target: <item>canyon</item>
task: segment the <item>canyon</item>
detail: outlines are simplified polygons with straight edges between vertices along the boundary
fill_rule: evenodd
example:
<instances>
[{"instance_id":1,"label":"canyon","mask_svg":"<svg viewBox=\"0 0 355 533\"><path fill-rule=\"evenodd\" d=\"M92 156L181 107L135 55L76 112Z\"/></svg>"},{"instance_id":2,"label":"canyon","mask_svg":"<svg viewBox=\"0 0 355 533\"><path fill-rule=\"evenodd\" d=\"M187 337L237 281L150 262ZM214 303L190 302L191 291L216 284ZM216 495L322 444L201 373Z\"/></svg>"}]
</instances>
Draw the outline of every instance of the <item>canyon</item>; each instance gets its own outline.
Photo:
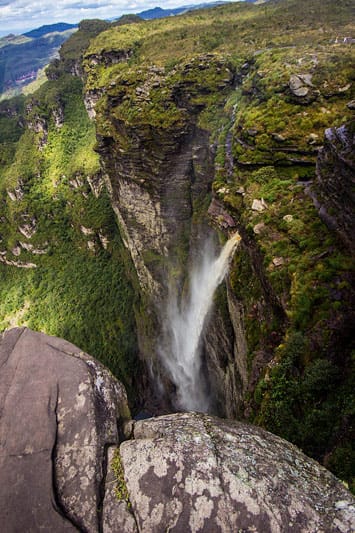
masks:
<instances>
[{"instance_id":1,"label":"canyon","mask_svg":"<svg viewBox=\"0 0 355 533\"><path fill-rule=\"evenodd\" d=\"M69 39L48 71L48 82L31 96L1 102L1 216L0 221L1 329L22 325L67 339L102 361L125 385L134 414L166 415L179 406L177 384L160 358L171 294L180 302L189 298L189 273L200 260L205 241L211 238L217 251L237 231L242 239L230 262L228 274L216 290L200 343L200 374L211 402L210 414L256 424L294 443L353 487L352 427L354 286L353 282L354 136L351 44L337 39L351 30L348 20L349 2L342 0L336 10L331 3L284 1L260 6L236 4L162 20L113 27L87 22ZM175 420L202 423L204 415L182 415Z\"/></svg>"}]
</instances>

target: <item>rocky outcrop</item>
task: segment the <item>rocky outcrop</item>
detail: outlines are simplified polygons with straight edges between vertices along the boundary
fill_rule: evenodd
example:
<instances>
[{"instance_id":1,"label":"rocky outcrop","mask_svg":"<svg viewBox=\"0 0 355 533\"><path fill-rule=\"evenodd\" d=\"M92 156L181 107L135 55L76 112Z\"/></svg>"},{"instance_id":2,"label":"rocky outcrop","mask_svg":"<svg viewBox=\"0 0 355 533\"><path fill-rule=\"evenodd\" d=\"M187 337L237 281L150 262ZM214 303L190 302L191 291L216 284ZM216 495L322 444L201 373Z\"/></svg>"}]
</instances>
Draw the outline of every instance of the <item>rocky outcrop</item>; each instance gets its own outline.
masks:
<instances>
[{"instance_id":1,"label":"rocky outcrop","mask_svg":"<svg viewBox=\"0 0 355 533\"><path fill-rule=\"evenodd\" d=\"M0 344L0 476L0 529L6 533L47 531L124 532L225 532L238 531L351 533L355 525L355 502L352 496L334 476L291 444L259 428L195 413L179 413L135 422L129 421L129 413L124 389L101 364L66 341L22 328L17 328L3 333Z\"/></svg>"},{"instance_id":2,"label":"rocky outcrop","mask_svg":"<svg viewBox=\"0 0 355 533\"><path fill-rule=\"evenodd\" d=\"M332 474L285 441L256 427L192 413L188 414L175 414L137 422L134 429L134 439L121 444L120 453L130 500L139 531L160 533L164 531L187 532L209 532L254 531L275 533L284 532L350 532L355 524L355 502L351 495Z\"/></svg>"},{"instance_id":3,"label":"rocky outcrop","mask_svg":"<svg viewBox=\"0 0 355 533\"><path fill-rule=\"evenodd\" d=\"M202 99L213 90L209 86L211 76L221 92L232 85L233 73L225 60L207 54L196 58L173 71L168 72L153 65L130 79L123 73L120 78L113 79L106 91L105 106L100 105L100 114L97 118L99 138L98 150L106 173L113 204L124 241L130 252L143 291L158 301L165 292L169 267L177 264L177 257L188 253L192 219L196 213L195 203L208 195L213 177L213 158L210 150L208 133L197 126L198 113L206 106ZM90 78L87 87L87 100L91 102L93 93L100 95L99 81L95 83L95 63L106 64L106 54L100 59L87 55L86 62ZM126 114L125 102L132 98L132 113ZM87 105L92 115L94 104Z\"/></svg>"},{"instance_id":4,"label":"rocky outcrop","mask_svg":"<svg viewBox=\"0 0 355 533\"><path fill-rule=\"evenodd\" d=\"M6 251L4 252L0 252L0 262L4 264L9 266L13 266L19 268L36 268L37 266L35 263L27 262L20 261L10 260L6 258Z\"/></svg>"},{"instance_id":5,"label":"rocky outcrop","mask_svg":"<svg viewBox=\"0 0 355 533\"><path fill-rule=\"evenodd\" d=\"M223 295L213 309L208 326L203 337L203 341L208 379L211 385L211 394L214 398L214 413L229 418L241 418L243 402L248 382L247 357L247 346L244 321L244 310L242 305L236 298L227 282L227 291L222 285L218 293Z\"/></svg>"},{"instance_id":6,"label":"rocky outcrop","mask_svg":"<svg viewBox=\"0 0 355 533\"><path fill-rule=\"evenodd\" d=\"M102 526L102 504L105 487L107 460L106 450L109 445L118 444L123 434L123 424L129 413L125 392L121 384L97 361L68 342L23 328L17 328L3 333L0 344L0 478L0 529L6 533L48 531L100 531Z\"/></svg>"},{"instance_id":7,"label":"rocky outcrop","mask_svg":"<svg viewBox=\"0 0 355 533\"><path fill-rule=\"evenodd\" d=\"M317 179L310 189L310 193L317 208L320 216L330 229L335 230L346 246L355 252L355 223L354 219L355 201L354 189L355 185L355 123L354 121L337 128L330 128L325 131L325 138L324 147L320 150L317 162Z\"/></svg>"},{"instance_id":8,"label":"rocky outcrop","mask_svg":"<svg viewBox=\"0 0 355 533\"><path fill-rule=\"evenodd\" d=\"M224 207L222 203L215 198L213 198L211 203L208 209L208 214L221 228L226 229L232 228L236 226L236 224L233 218L227 211Z\"/></svg>"},{"instance_id":9,"label":"rocky outcrop","mask_svg":"<svg viewBox=\"0 0 355 533\"><path fill-rule=\"evenodd\" d=\"M292 96L295 97L295 101L298 103L308 104L317 97L318 93L314 88L312 81L312 75L307 73L308 74L292 74L289 81L289 89Z\"/></svg>"}]
</instances>

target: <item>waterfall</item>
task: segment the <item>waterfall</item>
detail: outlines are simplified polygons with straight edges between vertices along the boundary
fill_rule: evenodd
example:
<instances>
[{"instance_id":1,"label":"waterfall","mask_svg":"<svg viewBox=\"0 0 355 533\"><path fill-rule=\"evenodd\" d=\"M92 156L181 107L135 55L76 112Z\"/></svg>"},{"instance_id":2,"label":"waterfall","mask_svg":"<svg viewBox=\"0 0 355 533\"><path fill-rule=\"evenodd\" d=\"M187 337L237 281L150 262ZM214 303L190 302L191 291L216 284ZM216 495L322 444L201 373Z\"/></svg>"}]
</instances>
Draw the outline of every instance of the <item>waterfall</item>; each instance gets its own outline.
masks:
<instances>
[{"instance_id":1,"label":"waterfall","mask_svg":"<svg viewBox=\"0 0 355 533\"><path fill-rule=\"evenodd\" d=\"M201 338L208 314L212 306L214 292L227 273L232 256L241 239L237 232L227 241L217 258L210 245L205 245L201 260L192 270L190 277L189 295L185 303L179 305L176 295L170 297L167 306L165 320L165 338L163 346L160 350L161 359L172 381L176 387L177 407L190 411L209 412L209 397L201 370L202 363L201 358Z\"/></svg>"}]
</instances>

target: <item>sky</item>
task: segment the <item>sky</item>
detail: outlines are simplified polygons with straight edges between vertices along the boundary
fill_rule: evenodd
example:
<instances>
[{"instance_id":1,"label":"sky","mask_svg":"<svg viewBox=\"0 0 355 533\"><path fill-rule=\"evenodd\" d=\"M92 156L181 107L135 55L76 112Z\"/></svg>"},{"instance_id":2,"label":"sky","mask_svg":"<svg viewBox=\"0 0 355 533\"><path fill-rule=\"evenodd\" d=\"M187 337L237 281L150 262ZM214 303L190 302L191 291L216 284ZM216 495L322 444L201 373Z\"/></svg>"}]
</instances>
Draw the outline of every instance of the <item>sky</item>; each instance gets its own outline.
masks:
<instances>
[{"instance_id":1,"label":"sky","mask_svg":"<svg viewBox=\"0 0 355 533\"><path fill-rule=\"evenodd\" d=\"M106 0L57 0L53 1L37 0L0 0L0 37L10 33L19 34L46 24L50 24L59 22L76 23L83 19L93 18L108 19L120 16L127 13L137 13L158 6L165 9L189 4L210 3L214 0Z\"/></svg>"}]
</instances>

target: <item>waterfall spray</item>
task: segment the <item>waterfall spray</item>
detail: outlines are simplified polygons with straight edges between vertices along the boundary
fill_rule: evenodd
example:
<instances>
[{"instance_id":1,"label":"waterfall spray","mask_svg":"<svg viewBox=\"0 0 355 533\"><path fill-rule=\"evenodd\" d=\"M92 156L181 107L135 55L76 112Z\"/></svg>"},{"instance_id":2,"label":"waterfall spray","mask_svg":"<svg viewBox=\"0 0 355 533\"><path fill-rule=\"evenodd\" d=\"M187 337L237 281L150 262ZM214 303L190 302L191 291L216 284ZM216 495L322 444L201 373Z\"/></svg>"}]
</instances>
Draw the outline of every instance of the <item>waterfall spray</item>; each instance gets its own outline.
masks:
<instances>
[{"instance_id":1,"label":"waterfall spray","mask_svg":"<svg viewBox=\"0 0 355 533\"><path fill-rule=\"evenodd\" d=\"M241 239L237 232L227 242L217 258L211 251L210 247L206 246L203 253L202 261L193 270L190 277L189 297L185 305L179 305L176 297L171 297L168 302L166 322L166 336L164 347L161 351L162 360L176 388L177 398L177 406L182 409L206 412L209 410L209 396L201 373L201 338L208 314L212 306L214 291L223 280L228 270L231 259Z\"/></svg>"}]
</instances>

